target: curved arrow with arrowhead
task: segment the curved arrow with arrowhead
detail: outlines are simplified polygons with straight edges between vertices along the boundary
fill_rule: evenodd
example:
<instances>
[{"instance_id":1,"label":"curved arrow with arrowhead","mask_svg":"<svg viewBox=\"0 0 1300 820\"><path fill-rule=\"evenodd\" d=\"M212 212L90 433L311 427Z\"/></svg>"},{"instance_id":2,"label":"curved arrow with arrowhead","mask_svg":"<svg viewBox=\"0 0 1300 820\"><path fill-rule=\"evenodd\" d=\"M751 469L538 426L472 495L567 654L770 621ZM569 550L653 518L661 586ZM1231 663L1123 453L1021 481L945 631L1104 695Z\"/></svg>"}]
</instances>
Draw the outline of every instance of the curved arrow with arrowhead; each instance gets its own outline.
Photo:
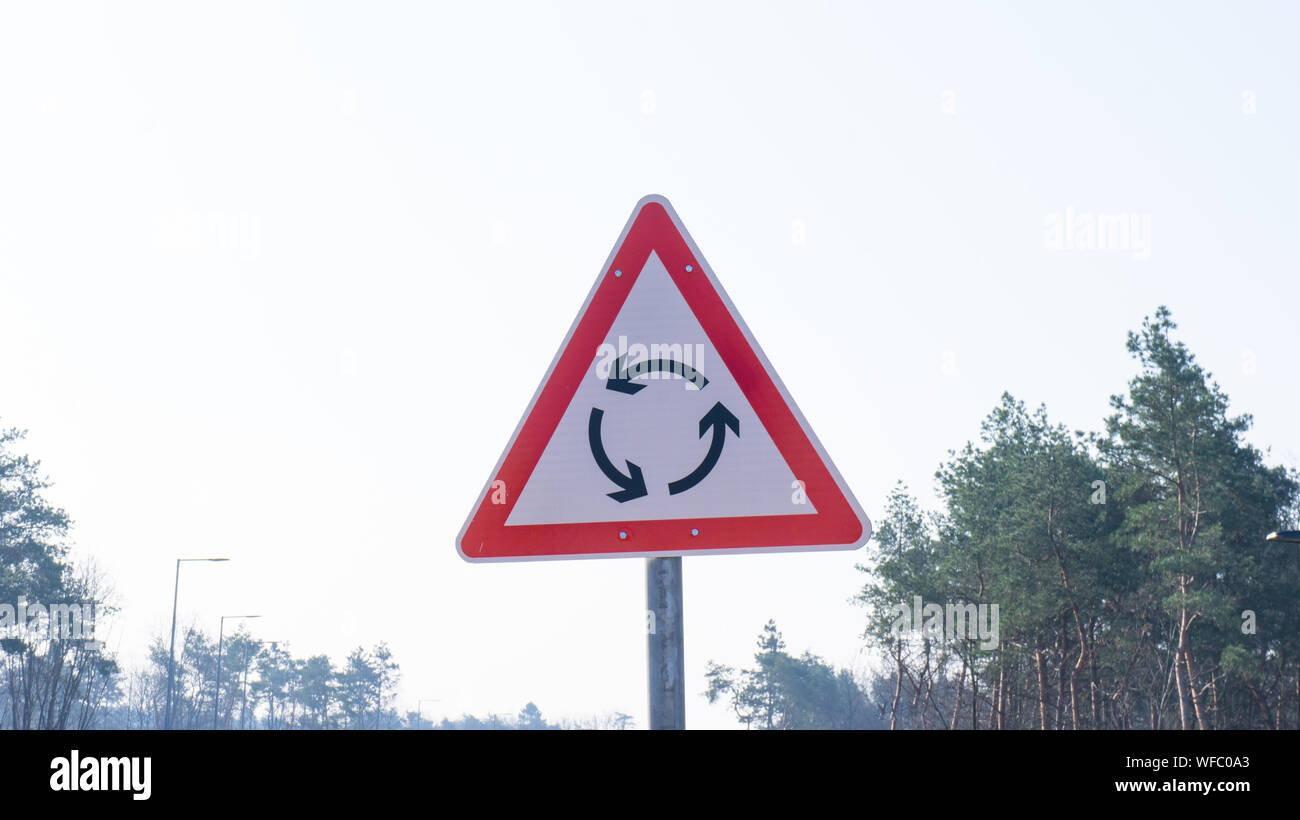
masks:
<instances>
[{"instance_id":1,"label":"curved arrow with arrowhead","mask_svg":"<svg viewBox=\"0 0 1300 820\"><path fill-rule=\"evenodd\" d=\"M620 503L646 496L648 492L641 469L630 461L625 462L630 473L626 475L620 472L606 454L601 437L601 425L603 417L603 410L593 407L589 420L589 443L597 465L603 474L622 489L606 495Z\"/></svg>"},{"instance_id":2,"label":"curved arrow with arrowhead","mask_svg":"<svg viewBox=\"0 0 1300 820\"><path fill-rule=\"evenodd\" d=\"M631 380L642 374L654 371L676 373L695 383L697 388L701 389L707 385L708 381L698 370L683 362L664 358L646 359L633 366L635 372L628 369L626 363L627 353L618 358L611 368L610 375L607 379L606 389L632 395L643 389L648 385L635 383Z\"/></svg>"},{"instance_id":3,"label":"curved arrow with arrowhead","mask_svg":"<svg viewBox=\"0 0 1300 820\"><path fill-rule=\"evenodd\" d=\"M690 489L702 481L711 471L717 463L722 452L727 428L731 428L735 435L739 436L739 420L719 401L704 416L699 423L699 437L703 437L706 431L712 428L713 436L709 449L704 459L698 467L682 479L669 483L669 494L677 494Z\"/></svg>"}]
</instances>

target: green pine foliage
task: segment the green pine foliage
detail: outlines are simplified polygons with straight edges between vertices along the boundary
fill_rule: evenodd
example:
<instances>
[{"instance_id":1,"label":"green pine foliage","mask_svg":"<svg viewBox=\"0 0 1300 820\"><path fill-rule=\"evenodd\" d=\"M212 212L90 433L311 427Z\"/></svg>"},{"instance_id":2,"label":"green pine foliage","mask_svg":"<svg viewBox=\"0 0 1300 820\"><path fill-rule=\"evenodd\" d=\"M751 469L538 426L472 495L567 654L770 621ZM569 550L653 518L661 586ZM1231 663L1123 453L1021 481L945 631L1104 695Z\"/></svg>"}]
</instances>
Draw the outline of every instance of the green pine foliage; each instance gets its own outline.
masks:
<instances>
[{"instance_id":1,"label":"green pine foliage","mask_svg":"<svg viewBox=\"0 0 1300 820\"><path fill-rule=\"evenodd\" d=\"M868 576L857 599L867 610L866 640L883 665L871 692L888 725L895 728L1300 728L1300 557L1295 546L1267 543L1265 533L1295 522L1299 486L1292 471L1265 465L1264 455L1244 440L1252 420L1229 412L1228 398L1173 332L1177 327L1163 306L1127 339L1139 371L1112 404L1103 432L1085 435L1051 423L1045 407L1032 411L1006 393L983 422L980 439L952 453L936 474L943 508L927 514L901 484L891 495L862 570ZM929 604L998 607L999 627L996 647L968 634L941 634L899 623L898 607L919 598Z\"/></svg>"}]
</instances>

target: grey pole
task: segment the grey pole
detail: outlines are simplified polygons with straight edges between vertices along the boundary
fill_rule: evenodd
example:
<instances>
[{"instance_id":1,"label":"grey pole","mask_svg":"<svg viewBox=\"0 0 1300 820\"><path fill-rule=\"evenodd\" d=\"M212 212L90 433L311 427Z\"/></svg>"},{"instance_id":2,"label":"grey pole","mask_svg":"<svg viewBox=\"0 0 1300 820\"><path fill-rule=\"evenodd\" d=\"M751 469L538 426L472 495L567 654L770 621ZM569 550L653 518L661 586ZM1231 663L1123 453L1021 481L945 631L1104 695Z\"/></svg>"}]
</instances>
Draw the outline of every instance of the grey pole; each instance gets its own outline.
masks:
<instances>
[{"instance_id":1,"label":"grey pole","mask_svg":"<svg viewBox=\"0 0 1300 820\"><path fill-rule=\"evenodd\" d=\"M646 567L648 661L650 730L685 730L685 696L682 581L682 557L647 558Z\"/></svg>"},{"instance_id":2,"label":"grey pole","mask_svg":"<svg viewBox=\"0 0 1300 820\"><path fill-rule=\"evenodd\" d=\"M216 667L216 674L214 692L213 728L215 731L218 727L218 712L220 688L222 648L224 629L224 623L225 617L223 616L220 621L218 649Z\"/></svg>"},{"instance_id":3,"label":"grey pole","mask_svg":"<svg viewBox=\"0 0 1300 820\"><path fill-rule=\"evenodd\" d=\"M168 668L168 682L164 729L170 729L172 720L172 706L174 682L175 640L177 607L180 566L182 562L227 562L229 558L209 558L203 559L183 558L177 560L174 587L174 593Z\"/></svg>"},{"instance_id":4,"label":"grey pole","mask_svg":"<svg viewBox=\"0 0 1300 820\"><path fill-rule=\"evenodd\" d=\"M171 730L172 701L174 684L174 656L177 608L179 581L179 575L181 559L176 560L174 588L173 610L171 624L171 631L168 668L168 684L164 723L164 729Z\"/></svg>"}]
</instances>

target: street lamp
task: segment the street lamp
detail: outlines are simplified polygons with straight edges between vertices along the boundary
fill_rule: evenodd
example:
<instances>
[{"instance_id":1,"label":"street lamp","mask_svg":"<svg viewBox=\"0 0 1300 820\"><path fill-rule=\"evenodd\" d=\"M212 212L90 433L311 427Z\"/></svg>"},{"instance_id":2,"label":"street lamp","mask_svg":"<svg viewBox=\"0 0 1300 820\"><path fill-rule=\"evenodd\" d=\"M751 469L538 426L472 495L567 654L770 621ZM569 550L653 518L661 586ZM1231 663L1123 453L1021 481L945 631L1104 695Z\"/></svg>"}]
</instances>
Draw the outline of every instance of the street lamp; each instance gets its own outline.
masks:
<instances>
[{"instance_id":1,"label":"street lamp","mask_svg":"<svg viewBox=\"0 0 1300 820\"><path fill-rule=\"evenodd\" d=\"M263 617L256 614L253 615L233 615L221 616L219 628L219 638L215 684L214 690L213 729L218 729L218 711L220 691L220 681L224 627L224 619L253 619Z\"/></svg>"},{"instance_id":2,"label":"street lamp","mask_svg":"<svg viewBox=\"0 0 1300 820\"><path fill-rule=\"evenodd\" d=\"M175 581L168 670L168 686L164 725L164 729L171 729L171 724L174 680L174 657L177 607L180 565L184 562L228 562L229 558L181 558L176 561Z\"/></svg>"},{"instance_id":3,"label":"street lamp","mask_svg":"<svg viewBox=\"0 0 1300 820\"><path fill-rule=\"evenodd\" d=\"M1276 531L1268 534L1265 539L1266 541L1291 543L1300 544L1300 531L1294 530L1289 531Z\"/></svg>"}]
</instances>

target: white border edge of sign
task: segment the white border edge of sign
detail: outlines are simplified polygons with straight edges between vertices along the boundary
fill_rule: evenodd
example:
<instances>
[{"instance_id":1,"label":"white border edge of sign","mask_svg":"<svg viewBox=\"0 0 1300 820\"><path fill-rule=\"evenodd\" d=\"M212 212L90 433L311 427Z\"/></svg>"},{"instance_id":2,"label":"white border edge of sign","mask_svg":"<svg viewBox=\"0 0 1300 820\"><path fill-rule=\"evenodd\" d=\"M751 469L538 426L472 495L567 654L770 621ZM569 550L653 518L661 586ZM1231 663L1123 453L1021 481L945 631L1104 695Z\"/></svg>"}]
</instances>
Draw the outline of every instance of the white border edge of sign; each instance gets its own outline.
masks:
<instances>
[{"instance_id":1,"label":"white border edge of sign","mask_svg":"<svg viewBox=\"0 0 1300 820\"><path fill-rule=\"evenodd\" d=\"M461 558L470 563L504 563L567 560L674 557L717 555L850 551L863 547L873 534L872 524L753 335L668 199L660 194L648 194L638 201L565 336L477 498L456 538L456 549ZM661 205L665 210L758 359L766 371L861 524L863 532L856 541L848 544L808 545L749 548L634 551L609 553L489 557L472 557L466 554L462 544L465 534L487 495L507 456L511 451L562 356L632 227L644 207L652 202Z\"/></svg>"}]
</instances>

